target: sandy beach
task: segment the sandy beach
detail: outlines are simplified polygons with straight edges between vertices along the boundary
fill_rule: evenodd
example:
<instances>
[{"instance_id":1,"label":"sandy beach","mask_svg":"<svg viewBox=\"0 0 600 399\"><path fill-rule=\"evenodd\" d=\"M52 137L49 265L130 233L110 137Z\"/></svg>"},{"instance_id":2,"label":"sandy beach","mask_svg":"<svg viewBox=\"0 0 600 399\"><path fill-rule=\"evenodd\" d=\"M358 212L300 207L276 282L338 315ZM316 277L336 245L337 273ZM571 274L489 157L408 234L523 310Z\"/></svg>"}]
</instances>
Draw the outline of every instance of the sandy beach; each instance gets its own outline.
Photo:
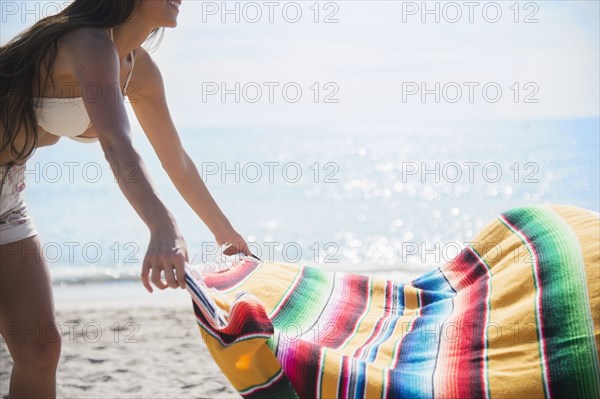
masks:
<instances>
[{"instance_id":1,"label":"sandy beach","mask_svg":"<svg viewBox=\"0 0 600 399\"><path fill-rule=\"evenodd\" d=\"M240 397L221 373L205 347L195 321L190 298L187 292L182 290L157 291L150 295L141 289L141 283L130 283L117 287L105 284L88 287L55 288L57 319L62 332L62 352L57 374L57 397L64 398L234 398ZM12 364L5 342L0 339L0 392L3 398L7 397ZM116 292L115 297L107 299L107 292ZM82 292L88 292L87 296L82 297Z\"/></svg>"}]
</instances>

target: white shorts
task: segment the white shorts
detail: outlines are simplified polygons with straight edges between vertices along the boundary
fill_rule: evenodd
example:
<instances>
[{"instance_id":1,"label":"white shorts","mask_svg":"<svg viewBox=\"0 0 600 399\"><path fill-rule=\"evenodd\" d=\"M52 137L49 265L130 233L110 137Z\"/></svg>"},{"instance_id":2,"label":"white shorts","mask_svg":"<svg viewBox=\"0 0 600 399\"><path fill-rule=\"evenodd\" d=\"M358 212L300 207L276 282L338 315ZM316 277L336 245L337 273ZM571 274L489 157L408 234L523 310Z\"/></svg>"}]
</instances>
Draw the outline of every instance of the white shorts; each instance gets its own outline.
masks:
<instances>
[{"instance_id":1,"label":"white shorts","mask_svg":"<svg viewBox=\"0 0 600 399\"><path fill-rule=\"evenodd\" d=\"M36 227L28 213L27 207L24 198L23 190L25 189L25 163L20 164L0 165L0 245L6 244L21 240L38 234Z\"/></svg>"}]
</instances>

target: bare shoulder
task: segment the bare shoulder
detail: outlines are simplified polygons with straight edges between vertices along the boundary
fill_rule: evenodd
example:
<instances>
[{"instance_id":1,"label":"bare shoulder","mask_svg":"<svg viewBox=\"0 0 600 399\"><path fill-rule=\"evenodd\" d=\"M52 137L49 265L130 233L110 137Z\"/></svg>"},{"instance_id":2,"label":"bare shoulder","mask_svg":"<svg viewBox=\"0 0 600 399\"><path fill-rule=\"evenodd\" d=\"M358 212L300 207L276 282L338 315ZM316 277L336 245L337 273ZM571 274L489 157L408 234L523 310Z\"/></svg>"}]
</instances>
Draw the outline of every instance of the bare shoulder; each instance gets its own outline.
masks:
<instances>
[{"instance_id":1,"label":"bare shoulder","mask_svg":"<svg viewBox=\"0 0 600 399\"><path fill-rule=\"evenodd\" d=\"M110 48L114 48L111 40L105 28L91 27L78 27L64 34L63 39L64 44L73 49L81 49L88 48L95 49L97 45L101 49Z\"/></svg>"},{"instance_id":2,"label":"bare shoulder","mask_svg":"<svg viewBox=\"0 0 600 399\"><path fill-rule=\"evenodd\" d=\"M135 50L135 66L132 73L132 80L137 86L139 94L143 96L150 95L156 95L160 93L164 90L162 76L159 67L148 52L143 48L141 47Z\"/></svg>"},{"instance_id":3,"label":"bare shoulder","mask_svg":"<svg viewBox=\"0 0 600 399\"><path fill-rule=\"evenodd\" d=\"M106 30L102 28L92 27L80 27L68 32L62 37L61 50L64 56L69 60L71 64L80 67L87 65L91 66L106 65L115 65L118 69L118 55L114 46Z\"/></svg>"}]
</instances>

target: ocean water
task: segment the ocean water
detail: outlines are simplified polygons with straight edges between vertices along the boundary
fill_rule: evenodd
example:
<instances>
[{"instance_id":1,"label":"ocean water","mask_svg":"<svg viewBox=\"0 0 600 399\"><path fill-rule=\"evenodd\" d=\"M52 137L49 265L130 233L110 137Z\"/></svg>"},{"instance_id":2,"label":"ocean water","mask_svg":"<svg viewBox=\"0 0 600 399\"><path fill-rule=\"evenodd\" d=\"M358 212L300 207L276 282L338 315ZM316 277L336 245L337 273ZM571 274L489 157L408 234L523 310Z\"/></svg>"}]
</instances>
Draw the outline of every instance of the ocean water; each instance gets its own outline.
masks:
<instances>
[{"instance_id":1,"label":"ocean water","mask_svg":"<svg viewBox=\"0 0 600 399\"><path fill-rule=\"evenodd\" d=\"M416 126L384 129L266 128L191 128L179 130L182 141L213 195L236 229L247 239L254 253L264 260L307 265L408 280L446 262L473 239L479 230L499 213L511 207L547 203L571 204L599 211L599 133L598 118L562 121L495 123L465 126ZM26 199L38 229L54 283L62 286L99 281L124 281L137 280L150 234L119 189L98 144L84 144L64 139L56 145L39 149L27 164ZM142 133L134 131L134 144L143 156L160 197L176 217L194 263L215 258L216 249L211 232L178 194Z\"/></svg>"}]
</instances>

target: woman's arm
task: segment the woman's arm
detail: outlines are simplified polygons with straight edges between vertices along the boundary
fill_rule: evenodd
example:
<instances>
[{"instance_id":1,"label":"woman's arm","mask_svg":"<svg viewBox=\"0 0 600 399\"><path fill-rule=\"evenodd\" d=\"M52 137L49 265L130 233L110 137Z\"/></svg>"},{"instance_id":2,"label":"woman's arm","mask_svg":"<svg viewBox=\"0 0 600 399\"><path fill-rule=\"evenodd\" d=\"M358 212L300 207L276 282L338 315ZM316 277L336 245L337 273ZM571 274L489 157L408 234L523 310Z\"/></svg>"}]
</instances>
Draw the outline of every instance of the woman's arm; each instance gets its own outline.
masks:
<instances>
[{"instance_id":1,"label":"woman's arm","mask_svg":"<svg viewBox=\"0 0 600 399\"><path fill-rule=\"evenodd\" d=\"M69 63L73 66L73 74L82 91L82 95L87 112L98 136L100 144L117 180L119 187L151 232L151 238L142 269L142 279L147 291L153 292L148 280L148 273L152 269L152 282L160 289L166 288L159 275L164 272L168 285L174 288L185 286L184 271L184 263L188 257L186 244L180 233L173 216L159 198L141 158L131 143L130 128L121 93L115 100L115 83L119 82L120 63L117 52L110 39L103 30L95 28L81 28L75 33L67 34L64 42Z\"/></svg>"},{"instance_id":2,"label":"woman's arm","mask_svg":"<svg viewBox=\"0 0 600 399\"><path fill-rule=\"evenodd\" d=\"M135 91L130 98L133 109L144 131L157 154L164 169L183 198L213 233L218 244L229 243L233 246L225 251L226 255L241 252L250 256L249 248L241 235L237 233L219 207L205 185L198 171L196 166L183 147L169 112L162 77L159 69L145 50L139 49L136 56L136 62L131 81L134 83Z\"/></svg>"}]
</instances>

